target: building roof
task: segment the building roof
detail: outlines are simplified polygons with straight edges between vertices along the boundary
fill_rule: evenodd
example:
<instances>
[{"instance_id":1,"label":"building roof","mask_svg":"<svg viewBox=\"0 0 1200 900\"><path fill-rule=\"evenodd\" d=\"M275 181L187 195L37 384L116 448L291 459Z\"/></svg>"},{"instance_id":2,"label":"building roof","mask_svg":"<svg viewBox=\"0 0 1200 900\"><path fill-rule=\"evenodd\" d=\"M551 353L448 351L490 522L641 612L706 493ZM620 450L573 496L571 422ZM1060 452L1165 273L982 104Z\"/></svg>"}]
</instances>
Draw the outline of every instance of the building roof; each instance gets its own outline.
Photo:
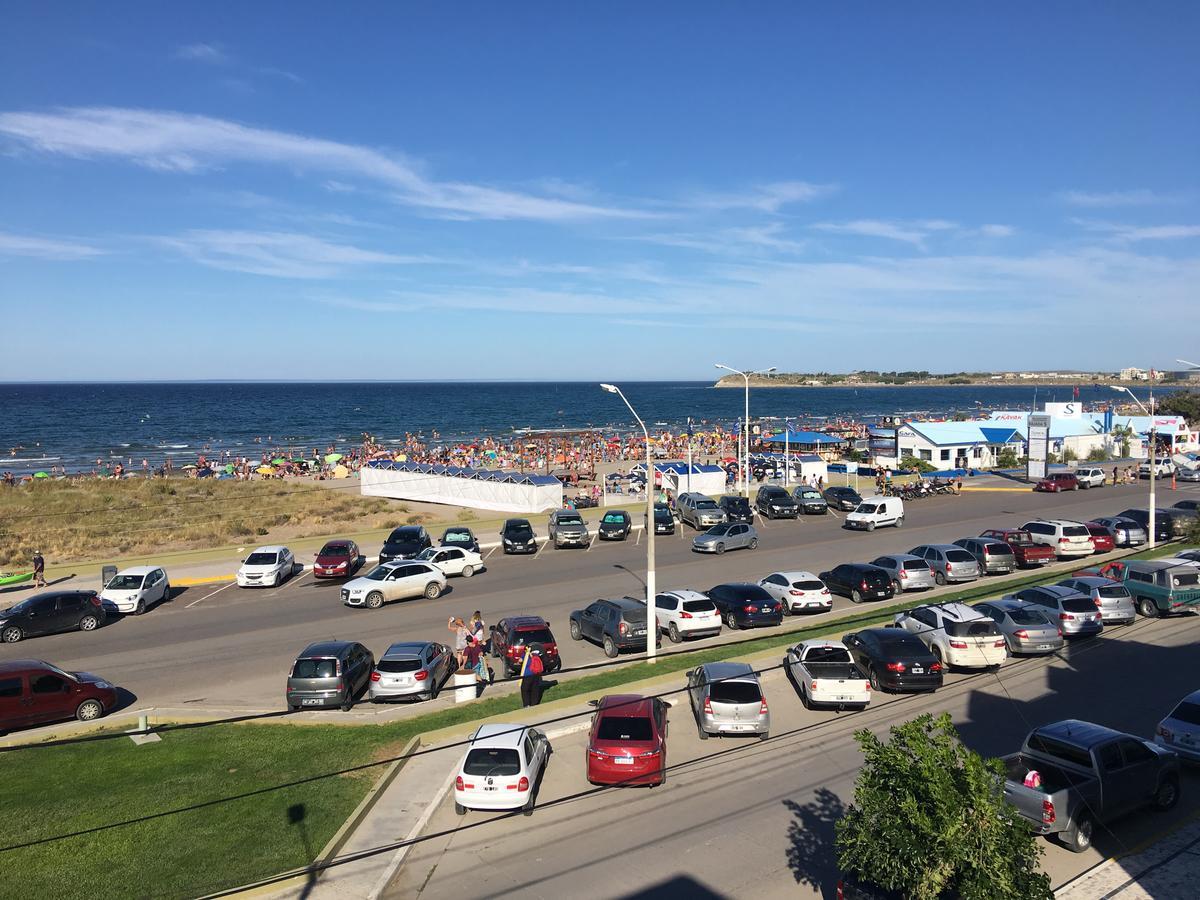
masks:
<instances>
[{"instance_id":1,"label":"building roof","mask_svg":"<svg viewBox=\"0 0 1200 900\"><path fill-rule=\"evenodd\" d=\"M954 422L908 422L904 423L903 427L911 430L936 446L986 444L1000 444L1022 439L1016 428L986 426L977 421Z\"/></svg>"},{"instance_id":2,"label":"building roof","mask_svg":"<svg viewBox=\"0 0 1200 900\"><path fill-rule=\"evenodd\" d=\"M785 443L818 445L823 444L840 444L845 443L845 438L821 432L805 431L792 431L772 436L763 438L763 442L783 444Z\"/></svg>"},{"instance_id":3,"label":"building roof","mask_svg":"<svg viewBox=\"0 0 1200 900\"><path fill-rule=\"evenodd\" d=\"M1104 433L1103 414L1085 414L1080 417L1063 417L1051 416L1049 437L1053 440L1079 436L1089 436ZM992 424L1015 428L1022 436L1027 435L1028 411L1014 410L1016 411L995 411L990 414Z\"/></svg>"}]
</instances>

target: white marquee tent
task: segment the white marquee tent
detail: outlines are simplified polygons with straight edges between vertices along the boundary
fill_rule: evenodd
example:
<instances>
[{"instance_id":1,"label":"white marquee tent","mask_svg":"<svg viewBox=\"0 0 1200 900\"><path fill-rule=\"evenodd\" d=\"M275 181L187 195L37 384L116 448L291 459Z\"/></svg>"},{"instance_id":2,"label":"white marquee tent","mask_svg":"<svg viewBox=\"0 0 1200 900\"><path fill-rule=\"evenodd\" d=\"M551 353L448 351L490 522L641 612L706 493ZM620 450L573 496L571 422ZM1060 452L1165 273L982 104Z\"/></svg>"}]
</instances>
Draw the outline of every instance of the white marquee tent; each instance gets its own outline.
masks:
<instances>
[{"instance_id":1,"label":"white marquee tent","mask_svg":"<svg viewBox=\"0 0 1200 900\"><path fill-rule=\"evenodd\" d=\"M561 482L552 476L497 470L477 469L387 460L372 460L361 471L361 491L362 495L442 504L488 510L530 514L561 508L563 503L563 490Z\"/></svg>"}]
</instances>

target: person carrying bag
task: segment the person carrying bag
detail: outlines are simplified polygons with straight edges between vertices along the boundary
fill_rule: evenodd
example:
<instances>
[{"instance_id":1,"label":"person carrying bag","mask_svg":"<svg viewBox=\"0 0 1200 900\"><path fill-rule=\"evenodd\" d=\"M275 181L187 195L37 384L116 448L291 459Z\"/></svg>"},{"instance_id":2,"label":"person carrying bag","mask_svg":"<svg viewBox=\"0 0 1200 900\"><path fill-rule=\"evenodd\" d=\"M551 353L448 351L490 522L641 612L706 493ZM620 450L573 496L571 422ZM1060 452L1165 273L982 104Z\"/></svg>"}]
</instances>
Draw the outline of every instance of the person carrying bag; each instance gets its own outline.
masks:
<instances>
[{"instance_id":1,"label":"person carrying bag","mask_svg":"<svg viewBox=\"0 0 1200 900\"><path fill-rule=\"evenodd\" d=\"M527 644L520 671L521 677L521 687L522 707L524 708L540 704L542 684L542 675L544 667L540 654L540 650L536 650Z\"/></svg>"}]
</instances>

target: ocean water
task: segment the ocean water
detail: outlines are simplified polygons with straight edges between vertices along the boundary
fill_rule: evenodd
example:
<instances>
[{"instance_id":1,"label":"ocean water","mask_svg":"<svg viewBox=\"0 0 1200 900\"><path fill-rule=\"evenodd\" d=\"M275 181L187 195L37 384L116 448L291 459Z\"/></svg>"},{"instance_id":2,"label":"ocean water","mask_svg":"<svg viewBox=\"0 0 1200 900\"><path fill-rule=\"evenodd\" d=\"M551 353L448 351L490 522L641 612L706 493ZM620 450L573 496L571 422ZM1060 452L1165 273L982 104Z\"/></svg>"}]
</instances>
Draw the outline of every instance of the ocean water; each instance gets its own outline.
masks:
<instances>
[{"instance_id":1,"label":"ocean water","mask_svg":"<svg viewBox=\"0 0 1200 900\"><path fill-rule=\"evenodd\" d=\"M98 460L110 462L148 459L153 467L169 456L184 463L202 452L254 456L271 447L342 449L358 444L366 431L381 441L402 441L407 432L449 441L489 434L502 437L522 428L629 428L635 423L620 399L592 383L454 383L254 383L96 383L0 384L0 468L22 473L62 465L70 471L92 469ZM751 417L797 417L810 426L827 419L1030 407L1035 402L1072 400L1071 387L984 386L751 389ZM675 428L692 416L699 427L715 423L730 428L743 415L744 390L714 388L710 382L631 382L620 386L647 424ZM1089 404L1121 399L1108 388L1080 384L1080 399Z\"/></svg>"}]
</instances>

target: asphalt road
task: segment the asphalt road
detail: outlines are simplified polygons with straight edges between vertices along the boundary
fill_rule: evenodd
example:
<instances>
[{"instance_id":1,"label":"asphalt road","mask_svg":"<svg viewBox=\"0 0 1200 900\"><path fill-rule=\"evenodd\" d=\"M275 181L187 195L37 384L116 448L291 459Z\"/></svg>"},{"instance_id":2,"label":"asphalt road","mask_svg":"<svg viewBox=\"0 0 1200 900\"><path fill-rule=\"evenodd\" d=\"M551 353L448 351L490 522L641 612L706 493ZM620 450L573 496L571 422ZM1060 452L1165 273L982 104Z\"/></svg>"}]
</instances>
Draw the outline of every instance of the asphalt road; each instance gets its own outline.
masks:
<instances>
[{"instance_id":1,"label":"asphalt road","mask_svg":"<svg viewBox=\"0 0 1200 900\"><path fill-rule=\"evenodd\" d=\"M606 898L621 897L833 897L837 879L833 827L853 798L854 780L862 760L852 733L863 727L883 735L889 726L925 712L950 712L966 745L990 757L1016 751L1032 726L1071 717L1086 719L1147 737L1179 698L1197 687L1195 642L1200 636L1200 616L1190 615L1166 620L1146 620L1075 643L1054 657L1010 661L996 673L952 674L943 688L931 695L876 695L867 711L843 714L804 710L793 687L781 671L764 674L764 691L772 710L772 738L767 741L732 737L699 742L686 694L678 693L669 715L667 785L655 788L590 788L584 776L585 732L558 737L531 818L474 812L455 816L450 795L434 813L423 833L431 838L414 846L384 896L391 898L438 897ZM1135 847L1200 809L1200 771L1184 770L1181 803L1171 812L1140 811L1096 831L1095 848L1078 855L1042 838L1043 864L1055 887L1115 853ZM462 750L448 750L447 772L458 763Z\"/></svg>"},{"instance_id":2,"label":"asphalt road","mask_svg":"<svg viewBox=\"0 0 1200 900\"><path fill-rule=\"evenodd\" d=\"M600 647L570 641L567 630L568 613L599 597L642 593L645 567L644 537L633 536L626 543L593 543L590 550L544 548L536 557L490 554L487 570L470 579L453 578L443 597L392 603L377 611L343 607L337 582L316 582L310 574L298 575L278 589L240 589L233 585L177 589L172 600L141 617L121 617L93 633L71 632L0 646L0 659L38 657L71 670L96 672L132 693L135 706L201 706L240 709L281 709L284 679L296 654L312 641L332 638L361 640L378 656L394 641L420 639L451 640L446 618L480 609L489 624L511 614L536 613L549 618L567 667L604 660ZM950 541L991 527L1014 526L1035 517L1089 518L1143 503L1146 487L1130 485L1055 495L1020 492L983 492L931 498L908 504L905 527L867 532L843 531L838 515L759 523L760 547L716 556L691 553L691 528L657 540L658 589L707 588L724 581L757 580L776 570L808 569L818 572L844 561L867 561L885 552L903 552L920 543ZM1191 487L1161 494L1163 506L1198 492ZM848 599L836 598L835 611L850 605ZM588 510L586 517L595 524L600 513ZM335 713L303 713L307 716L340 715Z\"/></svg>"}]
</instances>

